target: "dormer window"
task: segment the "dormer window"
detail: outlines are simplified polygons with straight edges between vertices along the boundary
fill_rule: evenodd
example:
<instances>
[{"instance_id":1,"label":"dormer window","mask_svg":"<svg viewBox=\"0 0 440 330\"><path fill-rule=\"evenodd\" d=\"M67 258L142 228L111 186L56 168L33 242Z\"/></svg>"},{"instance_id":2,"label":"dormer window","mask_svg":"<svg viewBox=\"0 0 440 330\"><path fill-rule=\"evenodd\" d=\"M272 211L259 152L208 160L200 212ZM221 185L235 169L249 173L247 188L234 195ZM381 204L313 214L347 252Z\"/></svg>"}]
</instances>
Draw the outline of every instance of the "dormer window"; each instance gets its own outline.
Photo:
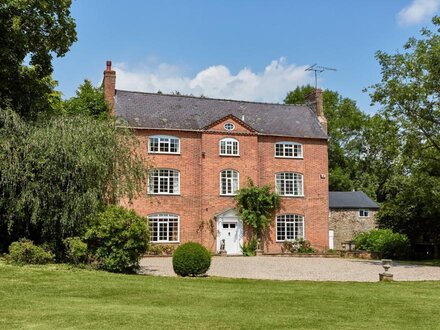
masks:
<instances>
[{"instance_id":1,"label":"dormer window","mask_svg":"<svg viewBox=\"0 0 440 330\"><path fill-rule=\"evenodd\" d=\"M225 129L229 131L231 131L235 129L235 125L232 123L225 123L224 126Z\"/></svg>"},{"instance_id":2,"label":"dormer window","mask_svg":"<svg viewBox=\"0 0 440 330\"><path fill-rule=\"evenodd\" d=\"M239 156L239 141L233 138L225 138L221 140L220 141L220 155L223 156Z\"/></svg>"},{"instance_id":3,"label":"dormer window","mask_svg":"<svg viewBox=\"0 0 440 330\"><path fill-rule=\"evenodd\" d=\"M179 154L180 152L180 142L179 138L171 136L150 136L149 138L148 147L148 151L149 153L172 154Z\"/></svg>"},{"instance_id":4,"label":"dormer window","mask_svg":"<svg viewBox=\"0 0 440 330\"><path fill-rule=\"evenodd\" d=\"M275 157L282 158L303 158L303 145L299 143L293 142L279 142L275 143Z\"/></svg>"}]
</instances>

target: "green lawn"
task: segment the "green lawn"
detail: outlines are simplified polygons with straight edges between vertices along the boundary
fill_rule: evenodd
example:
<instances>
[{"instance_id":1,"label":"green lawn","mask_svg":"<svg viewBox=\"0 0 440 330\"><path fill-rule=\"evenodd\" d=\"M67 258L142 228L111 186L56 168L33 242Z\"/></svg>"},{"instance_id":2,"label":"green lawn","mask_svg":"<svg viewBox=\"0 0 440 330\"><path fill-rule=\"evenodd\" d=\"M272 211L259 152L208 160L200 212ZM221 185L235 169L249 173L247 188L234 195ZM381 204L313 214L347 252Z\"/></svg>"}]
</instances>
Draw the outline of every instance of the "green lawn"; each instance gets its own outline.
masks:
<instances>
[{"instance_id":1,"label":"green lawn","mask_svg":"<svg viewBox=\"0 0 440 330\"><path fill-rule=\"evenodd\" d=\"M325 282L288 282L210 278L167 278L133 275L120 275L88 270L71 269L62 265L17 267L0 263L0 329L28 328L37 329L83 328L94 329L152 329L159 328L174 329L178 328L205 329L268 329L281 328L324 329L438 329L440 322L439 310L440 302L440 282L349 283Z\"/></svg>"}]
</instances>

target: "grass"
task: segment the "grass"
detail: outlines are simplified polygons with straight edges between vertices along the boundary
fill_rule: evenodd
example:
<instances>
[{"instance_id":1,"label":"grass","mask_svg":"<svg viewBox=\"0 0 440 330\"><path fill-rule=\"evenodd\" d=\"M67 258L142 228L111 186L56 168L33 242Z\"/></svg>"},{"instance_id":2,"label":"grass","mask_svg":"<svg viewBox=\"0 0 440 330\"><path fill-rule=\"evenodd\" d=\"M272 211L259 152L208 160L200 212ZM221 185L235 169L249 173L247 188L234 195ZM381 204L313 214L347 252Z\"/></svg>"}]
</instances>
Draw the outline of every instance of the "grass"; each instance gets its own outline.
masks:
<instances>
[{"instance_id":1,"label":"grass","mask_svg":"<svg viewBox=\"0 0 440 330\"><path fill-rule=\"evenodd\" d=\"M131 275L121 275L102 272L70 268L64 265L34 266L17 267L0 263L0 329L63 329L155 329L159 328L214 329L380 329L437 329L440 322L438 307L440 303L440 282L349 283L293 281L289 282L214 278L172 278Z\"/></svg>"}]
</instances>

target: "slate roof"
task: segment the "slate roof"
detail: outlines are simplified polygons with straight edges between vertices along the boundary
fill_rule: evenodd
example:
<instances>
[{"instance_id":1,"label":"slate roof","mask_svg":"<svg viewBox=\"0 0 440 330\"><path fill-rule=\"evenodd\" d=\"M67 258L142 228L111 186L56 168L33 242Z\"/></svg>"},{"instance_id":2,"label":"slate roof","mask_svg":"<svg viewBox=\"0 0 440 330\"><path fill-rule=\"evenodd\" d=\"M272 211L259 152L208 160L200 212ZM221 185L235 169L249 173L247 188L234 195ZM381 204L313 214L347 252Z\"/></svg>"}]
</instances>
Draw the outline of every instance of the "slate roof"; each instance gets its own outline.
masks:
<instances>
[{"instance_id":1,"label":"slate roof","mask_svg":"<svg viewBox=\"0 0 440 330\"><path fill-rule=\"evenodd\" d=\"M329 209L336 208L357 209L378 209L379 205L367 196L364 192L360 191L354 191L352 192L329 192Z\"/></svg>"},{"instance_id":2,"label":"slate roof","mask_svg":"<svg viewBox=\"0 0 440 330\"><path fill-rule=\"evenodd\" d=\"M115 101L115 113L118 118L128 123L129 127L199 131L216 121L229 115L233 115L256 130L258 134L308 138L327 139L327 136L313 111L307 105L288 105L217 99L149 93L116 90Z\"/></svg>"}]
</instances>

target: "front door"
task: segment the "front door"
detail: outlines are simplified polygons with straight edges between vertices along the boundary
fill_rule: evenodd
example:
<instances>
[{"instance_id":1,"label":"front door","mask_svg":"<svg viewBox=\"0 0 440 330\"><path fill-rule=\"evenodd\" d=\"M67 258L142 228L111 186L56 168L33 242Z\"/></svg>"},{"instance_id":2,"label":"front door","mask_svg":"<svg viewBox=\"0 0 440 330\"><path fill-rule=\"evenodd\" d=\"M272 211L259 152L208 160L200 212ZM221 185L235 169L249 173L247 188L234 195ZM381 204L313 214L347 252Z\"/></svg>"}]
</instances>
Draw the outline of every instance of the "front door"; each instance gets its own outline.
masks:
<instances>
[{"instance_id":1,"label":"front door","mask_svg":"<svg viewBox=\"0 0 440 330\"><path fill-rule=\"evenodd\" d=\"M234 210L230 210L219 216L217 225L218 226L217 249L220 250L223 240L224 244L224 249L227 254L241 254L241 246L243 239L243 227L241 222L236 214Z\"/></svg>"},{"instance_id":2,"label":"front door","mask_svg":"<svg viewBox=\"0 0 440 330\"><path fill-rule=\"evenodd\" d=\"M228 254L238 254L240 251L240 246L237 223L233 222L223 222L220 229L220 239L225 241L224 242L225 250Z\"/></svg>"}]
</instances>

